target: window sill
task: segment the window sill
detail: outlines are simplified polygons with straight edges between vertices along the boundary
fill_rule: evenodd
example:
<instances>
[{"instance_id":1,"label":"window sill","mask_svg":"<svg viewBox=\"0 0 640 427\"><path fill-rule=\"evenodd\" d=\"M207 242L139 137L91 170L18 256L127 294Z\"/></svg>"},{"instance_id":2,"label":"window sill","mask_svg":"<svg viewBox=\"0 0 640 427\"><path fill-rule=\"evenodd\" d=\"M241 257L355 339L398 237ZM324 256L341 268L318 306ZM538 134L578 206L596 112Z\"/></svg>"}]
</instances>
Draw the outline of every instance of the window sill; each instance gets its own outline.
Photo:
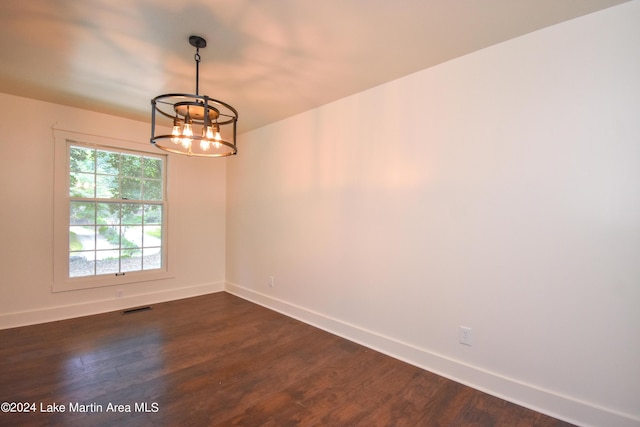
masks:
<instances>
[{"instance_id":1,"label":"window sill","mask_svg":"<svg viewBox=\"0 0 640 427\"><path fill-rule=\"evenodd\" d=\"M160 270L158 271L142 271L128 272L122 275L118 275L112 274L108 275L84 277L73 278L69 278L65 280L59 280L54 282L52 288L52 293L61 292L112 286L141 282L170 279L176 277L168 271Z\"/></svg>"}]
</instances>

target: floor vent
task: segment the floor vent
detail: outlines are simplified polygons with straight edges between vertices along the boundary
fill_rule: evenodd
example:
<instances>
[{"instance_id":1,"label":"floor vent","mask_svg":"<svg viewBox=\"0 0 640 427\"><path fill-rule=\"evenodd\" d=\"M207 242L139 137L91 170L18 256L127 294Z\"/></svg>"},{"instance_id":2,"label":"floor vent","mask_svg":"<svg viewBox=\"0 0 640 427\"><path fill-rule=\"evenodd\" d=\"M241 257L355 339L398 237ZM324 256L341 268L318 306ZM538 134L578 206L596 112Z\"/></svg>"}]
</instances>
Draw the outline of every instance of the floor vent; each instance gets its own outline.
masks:
<instances>
[{"instance_id":1,"label":"floor vent","mask_svg":"<svg viewBox=\"0 0 640 427\"><path fill-rule=\"evenodd\" d=\"M145 306L143 307L133 308L125 310L121 313L124 315L135 313L152 310L153 309L149 306Z\"/></svg>"}]
</instances>

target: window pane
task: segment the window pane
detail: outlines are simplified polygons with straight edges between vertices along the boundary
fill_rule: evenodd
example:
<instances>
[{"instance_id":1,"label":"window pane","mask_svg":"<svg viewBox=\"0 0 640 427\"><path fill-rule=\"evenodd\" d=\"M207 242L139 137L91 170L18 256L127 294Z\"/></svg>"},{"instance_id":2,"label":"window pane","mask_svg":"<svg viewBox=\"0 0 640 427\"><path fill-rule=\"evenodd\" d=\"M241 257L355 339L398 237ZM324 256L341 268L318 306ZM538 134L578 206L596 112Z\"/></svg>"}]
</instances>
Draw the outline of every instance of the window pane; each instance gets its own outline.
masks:
<instances>
[{"instance_id":1,"label":"window pane","mask_svg":"<svg viewBox=\"0 0 640 427\"><path fill-rule=\"evenodd\" d=\"M97 251L96 254L97 259L96 266L96 274L111 274L118 273L120 268L119 250L110 250L106 251Z\"/></svg>"},{"instance_id":2,"label":"window pane","mask_svg":"<svg viewBox=\"0 0 640 427\"><path fill-rule=\"evenodd\" d=\"M162 200L162 185L161 181L157 180L145 179L143 182L143 200Z\"/></svg>"},{"instance_id":3,"label":"window pane","mask_svg":"<svg viewBox=\"0 0 640 427\"><path fill-rule=\"evenodd\" d=\"M121 252L121 271L125 272L128 271L137 271L142 270L142 261L141 250L137 249L133 250L127 249L123 249Z\"/></svg>"},{"instance_id":4,"label":"window pane","mask_svg":"<svg viewBox=\"0 0 640 427\"><path fill-rule=\"evenodd\" d=\"M142 198L141 183L141 179L137 178L122 178L121 183L122 198L126 199L137 200L143 199Z\"/></svg>"},{"instance_id":5,"label":"window pane","mask_svg":"<svg viewBox=\"0 0 640 427\"><path fill-rule=\"evenodd\" d=\"M95 175L93 174L74 172L70 172L69 189L69 195L72 197L78 197L91 198L95 197L95 181L94 183Z\"/></svg>"},{"instance_id":6,"label":"window pane","mask_svg":"<svg viewBox=\"0 0 640 427\"><path fill-rule=\"evenodd\" d=\"M122 203L122 224L138 225L142 224L143 205L134 203Z\"/></svg>"},{"instance_id":7,"label":"window pane","mask_svg":"<svg viewBox=\"0 0 640 427\"><path fill-rule=\"evenodd\" d=\"M95 274L95 252L91 251L85 252L71 252L69 259L69 277L76 277L91 276Z\"/></svg>"},{"instance_id":8,"label":"window pane","mask_svg":"<svg viewBox=\"0 0 640 427\"><path fill-rule=\"evenodd\" d=\"M157 225L151 226L144 226L144 247L156 246L158 247L162 245L162 227Z\"/></svg>"},{"instance_id":9,"label":"window pane","mask_svg":"<svg viewBox=\"0 0 640 427\"><path fill-rule=\"evenodd\" d=\"M162 205L158 205L144 204L144 224L162 224Z\"/></svg>"},{"instance_id":10,"label":"window pane","mask_svg":"<svg viewBox=\"0 0 640 427\"><path fill-rule=\"evenodd\" d=\"M158 269L162 267L161 262L161 248L144 248L143 251L143 269L146 270L154 269Z\"/></svg>"},{"instance_id":11,"label":"window pane","mask_svg":"<svg viewBox=\"0 0 640 427\"><path fill-rule=\"evenodd\" d=\"M80 147L70 147L70 171L75 172L82 172L95 173L95 150L90 148Z\"/></svg>"},{"instance_id":12,"label":"window pane","mask_svg":"<svg viewBox=\"0 0 640 427\"><path fill-rule=\"evenodd\" d=\"M83 249L83 246L81 241L75 231L71 230L69 232L69 250L72 251L79 251Z\"/></svg>"},{"instance_id":13,"label":"window pane","mask_svg":"<svg viewBox=\"0 0 640 427\"><path fill-rule=\"evenodd\" d=\"M70 225L91 225L95 224L95 202L79 202L71 201L70 204Z\"/></svg>"},{"instance_id":14,"label":"window pane","mask_svg":"<svg viewBox=\"0 0 640 427\"><path fill-rule=\"evenodd\" d=\"M135 177L139 178L142 177L142 160L141 156L136 155L122 154L121 159L121 164L120 175L127 177Z\"/></svg>"},{"instance_id":15,"label":"window pane","mask_svg":"<svg viewBox=\"0 0 640 427\"><path fill-rule=\"evenodd\" d=\"M106 175L96 175L96 198L118 198L120 193L119 188L118 176Z\"/></svg>"},{"instance_id":16,"label":"window pane","mask_svg":"<svg viewBox=\"0 0 640 427\"><path fill-rule=\"evenodd\" d=\"M143 176L146 178L154 178L158 179L162 177L162 161L161 159L145 157L143 160Z\"/></svg>"},{"instance_id":17,"label":"window pane","mask_svg":"<svg viewBox=\"0 0 640 427\"><path fill-rule=\"evenodd\" d=\"M97 224L114 225L120 225L120 203L97 203Z\"/></svg>"},{"instance_id":18,"label":"window pane","mask_svg":"<svg viewBox=\"0 0 640 427\"><path fill-rule=\"evenodd\" d=\"M117 249L120 245L120 239L119 226L108 226L102 225L98 227L98 234L97 238L98 244L98 249Z\"/></svg>"},{"instance_id":19,"label":"window pane","mask_svg":"<svg viewBox=\"0 0 640 427\"><path fill-rule=\"evenodd\" d=\"M97 153L97 167L96 171L101 174L118 175L119 171L120 161L120 154L113 152L98 150Z\"/></svg>"},{"instance_id":20,"label":"window pane","mask_svg":"<svg viewBox=\"0 0 640 427\"><path fill-rule=\"evenodd\" d=\"M69 226L69 251L84 250L91 250L95 249L95 238L96 238L94 226Z\"/></svg>"},{"instance_id":21,"label":"window pane","mask_svg":"<svg viewBox=\"0 0 640 427\"><path fill-rule=\"evenodd\" d=\"M122 241L121 246L124 248L138 248L142 247L142 226L122 226Z\"/></svg>"}]
</instances>

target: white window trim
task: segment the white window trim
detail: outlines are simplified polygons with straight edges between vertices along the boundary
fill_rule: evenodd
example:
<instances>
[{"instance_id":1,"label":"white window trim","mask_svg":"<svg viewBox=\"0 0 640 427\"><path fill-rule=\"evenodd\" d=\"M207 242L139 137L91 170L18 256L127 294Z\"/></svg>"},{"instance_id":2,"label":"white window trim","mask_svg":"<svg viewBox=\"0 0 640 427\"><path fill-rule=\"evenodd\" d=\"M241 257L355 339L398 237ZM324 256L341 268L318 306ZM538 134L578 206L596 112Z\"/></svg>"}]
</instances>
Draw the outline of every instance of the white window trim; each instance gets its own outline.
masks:
<instances>
[{"instance_id":1,"label":"white window trim","mask_svg":"<svg viewBox=\"0 0 640 427\"><path fill-rule=\"evenodd\" d=\"M168 227L168 217L169 205L167 197L168 165L168 159L166 155L143 144L134 142L78 133L64 130L54 129L54 174L53 257L53 275L52 292L59 292L119 285L130 283L167 279L175 277L169 269L170 249ZM164 183L163 187L165 204L163 220L163 237L162 268L154 270L127 272L123 275L105 275L70 278L69 273L69 178L69 165L68 144L74 142L93 147L120 149L152 154L156 156L165 156Z\"/></svg>"}]
</instances>

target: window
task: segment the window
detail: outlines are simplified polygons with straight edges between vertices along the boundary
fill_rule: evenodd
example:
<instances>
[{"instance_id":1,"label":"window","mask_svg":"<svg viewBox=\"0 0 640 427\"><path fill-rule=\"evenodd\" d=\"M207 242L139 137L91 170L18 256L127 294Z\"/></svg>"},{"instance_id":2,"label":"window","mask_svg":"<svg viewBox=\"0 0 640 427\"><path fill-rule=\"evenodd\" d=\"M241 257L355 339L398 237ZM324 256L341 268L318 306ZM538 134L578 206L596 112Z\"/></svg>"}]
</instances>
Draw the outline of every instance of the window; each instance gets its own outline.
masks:
<instances>
[{"instance_id":1,"label":"window","mask_svg":"<svg viewBox=\"0 0 640 427\"><path fill-rule=\"evenodd\" d=\"M166 155L141 151L139 146L119 141L106 141L95 137L71 138L65 133L56 136L55 209L54 222L54 290L65 290L119 284L167 277L166 258L167 243L166 234Z\"/></svg>"},{"instance_id":2,"label":"window","mask_svg":"<svg viewBox=\"0 0 640 427\"><path fill-rule=\"evenodd\" d=\"M69 149L69 213L69 277L78 277L162 268L162 259L163 163L162 158L70 144Z\"/></svg>"}]
</instances>

